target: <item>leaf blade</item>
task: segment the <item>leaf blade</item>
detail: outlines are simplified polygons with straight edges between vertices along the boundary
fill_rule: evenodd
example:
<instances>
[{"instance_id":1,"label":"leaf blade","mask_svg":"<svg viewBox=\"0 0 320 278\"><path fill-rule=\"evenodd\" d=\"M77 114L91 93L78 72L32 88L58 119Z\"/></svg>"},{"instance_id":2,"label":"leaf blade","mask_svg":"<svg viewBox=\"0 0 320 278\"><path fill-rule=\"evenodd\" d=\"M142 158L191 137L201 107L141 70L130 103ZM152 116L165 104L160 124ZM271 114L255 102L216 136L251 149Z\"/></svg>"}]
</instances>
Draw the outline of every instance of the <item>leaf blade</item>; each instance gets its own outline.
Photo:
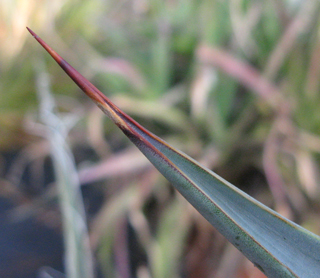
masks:
<instances>
[{"instance_id":1,"label":"leaf blade","mask_svg":"<svg viewBox=\"0 0 320 278\"><path fill-rule=\"evenodd\" d=\"M174 149L161 139L144 128L121 110L115 105L93 85L74 69L33 32L28 27L29 31L34 37L49 53L82 90L100 107L153 164L200 213L261 270L270 277L316 277L320 271L320 237L308 231L283 217L257 201L211 171L205 168L183 153Z\"/></svg>"}]
</instances>

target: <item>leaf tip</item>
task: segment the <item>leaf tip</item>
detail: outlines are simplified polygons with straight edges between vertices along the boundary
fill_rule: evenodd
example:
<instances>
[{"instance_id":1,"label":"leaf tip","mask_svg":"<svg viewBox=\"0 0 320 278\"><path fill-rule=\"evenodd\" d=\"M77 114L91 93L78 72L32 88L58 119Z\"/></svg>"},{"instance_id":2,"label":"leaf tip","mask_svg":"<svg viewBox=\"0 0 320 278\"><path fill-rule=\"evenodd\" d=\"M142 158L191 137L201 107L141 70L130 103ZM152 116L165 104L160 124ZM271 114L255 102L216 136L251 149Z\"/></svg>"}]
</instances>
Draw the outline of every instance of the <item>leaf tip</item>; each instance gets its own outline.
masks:
<instances>
[{"instance_id":1,"label":"leaf tip","mask_svg":"<svg viewBox=\"0 0 320 278\"><path fill-rule=\"evenodd\" d=\"M29 27L26 27L26 28L35 39L37 36Z\"/></svg>"}]
</instances>

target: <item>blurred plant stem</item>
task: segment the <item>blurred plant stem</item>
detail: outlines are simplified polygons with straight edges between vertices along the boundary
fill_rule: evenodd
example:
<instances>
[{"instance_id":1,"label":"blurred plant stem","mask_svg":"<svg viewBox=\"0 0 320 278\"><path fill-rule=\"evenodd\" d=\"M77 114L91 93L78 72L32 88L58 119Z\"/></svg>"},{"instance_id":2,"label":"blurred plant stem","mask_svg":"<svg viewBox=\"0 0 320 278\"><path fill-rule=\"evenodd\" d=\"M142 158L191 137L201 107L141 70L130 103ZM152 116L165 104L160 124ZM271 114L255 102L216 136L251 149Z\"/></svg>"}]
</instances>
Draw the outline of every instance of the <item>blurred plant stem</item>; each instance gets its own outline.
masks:
<instances>
[{"instance_id":1,"label":"blurred plant stem","mask_svg":"<svg viewBox=\"0 0 320 278\"><path fill-rule=\"evenodd\" d=\"M73 155L66 141L70 124L69 125L57 115L55 103L50 91L50 83L48 75L46 72L44 63L42 61L37 64L36 73L37 90L40 103L40 116L41 120L46 127L47 133L46 134L51 146L51 154L54 166L57 187L58 187L62 218L65 244L65 272L67 278L87 278L94 277L92 260L92 256L89 244L85 212Z\"/></svg>"}]
</instances>

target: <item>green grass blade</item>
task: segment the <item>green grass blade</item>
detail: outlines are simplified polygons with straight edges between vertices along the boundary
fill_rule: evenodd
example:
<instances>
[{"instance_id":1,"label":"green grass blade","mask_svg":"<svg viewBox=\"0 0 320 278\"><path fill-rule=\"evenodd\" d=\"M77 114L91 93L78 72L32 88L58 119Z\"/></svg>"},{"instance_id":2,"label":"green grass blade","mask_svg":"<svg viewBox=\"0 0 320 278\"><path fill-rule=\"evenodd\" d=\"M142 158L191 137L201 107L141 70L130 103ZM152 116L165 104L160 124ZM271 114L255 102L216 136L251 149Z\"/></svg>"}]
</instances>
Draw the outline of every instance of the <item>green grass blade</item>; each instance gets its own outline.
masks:
<instances>
[{"instance_id":1,"label":"green grass blade","mask_svg":"<svg viewBox=\"0 0 320 278\"><path fill-rule=\"evenodd\" d=\"M191 158L181 152L174 149L161 139L151 133L123 112L65 61L34 33L30 30L32 34L76 83L115 123L125 134L145 155L155 166L198 211L262 271L269 277L319 277L320 269L320 238L278 214L241 191L211 171L203 167Z\"/></svg>"},{"instance_id":2,"label":"green grass blade","mask_svg":"<svg viewBox=\"0 0 320 278\"><path fill-rule=\"evenodd\" d=\"M49 78L43 69L44 65L40 65L38 70L37 79L38 94L40 103L40 113L41 119L46 128L48 140L51 146L51 154L54 167L62 217L65 252L65 270L67 278L90 278L94 277L93 262L89 241L85 212L77 172L73 155L67 143L67 139L68 129L65 122L55 113L55 102L51 94L49 87Z\"/></svg>"}]
</instances>

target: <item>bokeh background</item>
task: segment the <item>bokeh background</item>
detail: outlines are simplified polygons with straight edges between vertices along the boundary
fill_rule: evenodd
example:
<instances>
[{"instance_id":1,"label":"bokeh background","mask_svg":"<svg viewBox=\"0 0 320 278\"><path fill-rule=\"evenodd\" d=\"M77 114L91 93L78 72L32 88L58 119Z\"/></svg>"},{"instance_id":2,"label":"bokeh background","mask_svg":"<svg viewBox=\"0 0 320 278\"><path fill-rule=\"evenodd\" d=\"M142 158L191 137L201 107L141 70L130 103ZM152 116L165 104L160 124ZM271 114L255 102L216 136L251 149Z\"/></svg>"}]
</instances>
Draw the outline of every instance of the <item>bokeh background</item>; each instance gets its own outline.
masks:
<instances>
[{"instance_id":1,"label":"bokeh background","mask_svg":"<svg viewBox=\"0 0 320 278\"><path fill-rule=\"evenodd\" d=\"M249 262L194 210L150 164L112 123L74 84L30 35L25 27L32 29L122 109L151 131L194 158L246 192L316 234L320 234L319 208L320 126L320 2L316 0L183 0L60 0L50 1L28 0L0 0L0 277L64 277L71 259L79 254L77 247L67 252L68 233L62 207L65 194L57 184L61 176L77 171L80 194L75 202L80 210L84 208L86 217L82 220L91 252L86 251L82 264L94 268L94 277L186 277L190 278L209 277L264 277L262 273ZM53 147L61 145L50 132L50 124L56 121L64 140L66 157L57 155ZM64 158L73 164L63 170Z\"/></svg>"}]
</instances>

